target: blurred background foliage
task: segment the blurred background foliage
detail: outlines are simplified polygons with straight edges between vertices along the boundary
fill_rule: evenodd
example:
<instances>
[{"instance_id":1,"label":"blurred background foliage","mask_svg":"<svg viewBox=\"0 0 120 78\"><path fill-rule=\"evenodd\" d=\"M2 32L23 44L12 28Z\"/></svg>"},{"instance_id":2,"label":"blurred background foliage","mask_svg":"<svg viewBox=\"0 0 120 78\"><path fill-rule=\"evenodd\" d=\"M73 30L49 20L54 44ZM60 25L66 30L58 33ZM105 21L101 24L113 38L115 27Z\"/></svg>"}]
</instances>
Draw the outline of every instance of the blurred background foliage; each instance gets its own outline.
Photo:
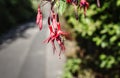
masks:
<instances>
[{"instance_id":1,"label":"blurred background foliage","mask_svg":"<svg viewBox=\"0 0 120 78\"><path fill-rule=\"evenodd\" d=\"M76 78L120 78L120 37L120 0L100 0L101 4L101 6L99 9L96 4L96 0L88 0L88 1L90 4L89 8L87 11L87 17L85 18L83 13L83 9L80 9L79 7L78 14L79 18L80 19L76 20L73 6L69 5L67 7L67 12L65 11L64 15L67 22L67 23L73 32L71 33L75 34L75 39L80 49L76 53L76 57L69 57L65 66L65 72L63 78L73 78L73 76ZM78 60L79 58L80 62L79 64L74 63L74 58L75 59ZM74 68L75 65L78 69ZM71 63L69 63L69 61L70 59L71 61ZM72 71L75 70L77 71ZM73 60L71 60L72 58ZM78 66L80 67L77 67Z\"/></svg>"},{"instance_id":2,"label":"blurred background foliage","mask_svg":"<svg viewBox=\"0 0 120 78\"><path fill-rule=\"evenodd\" d=\"M64 73L63 78L73 78L73 76L77 78L120 78L120 31L120 0L100 0L101 4L101 6L99 9L96 5L96 0L88 0L90 4L90 6L87 12L87 17L85 18L84 19L83 10L79 8L78 13L79 18L80 19L76 20L74 11L73 6L67 5L65 4L65 0L60 0L61 5L58 10L61 15L65 10L64 15L65 19L67 23L71 29L71 34L75 35L75 39L80 49L76 53L76 57L69 57L65 65ZM36 7L37 2L35 1L32 2L31 0L0 0L0 34L14 27L19 24L24 22L29 21L34 18L35 18L35 12L33 8ZM33 3L34 5L31 4Z\"/></svg>"},{"instance_id":3,"label":"blurred background foliage","mask_svg":"<svg viewBox=\"0 0 120 78\"><path fill-rule=\"evenodd\" d=\"M17 27L15 26L24 22L29 21L33 19L33 16L35 19L35 12L33 8L32 9L32 5L31 0L0 0L0 34L7 31L8 30L14 27Z\"/></svg>"}]
</instances>

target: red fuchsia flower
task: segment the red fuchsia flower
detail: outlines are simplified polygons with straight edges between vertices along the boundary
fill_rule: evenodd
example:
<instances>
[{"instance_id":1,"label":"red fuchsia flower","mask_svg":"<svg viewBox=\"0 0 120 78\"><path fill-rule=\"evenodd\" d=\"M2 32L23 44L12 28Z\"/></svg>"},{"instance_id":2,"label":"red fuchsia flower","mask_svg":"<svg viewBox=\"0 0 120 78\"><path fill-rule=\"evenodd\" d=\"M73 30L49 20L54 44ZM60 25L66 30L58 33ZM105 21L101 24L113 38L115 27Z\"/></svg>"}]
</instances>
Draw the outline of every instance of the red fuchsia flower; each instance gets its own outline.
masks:
<instances>
[{"instance_id":1,"label":"red fuchsia flower","mask_svg":"<svg viewBox=\"0 0 120 78\"><path fill-rule=\"evenodd\" d=\"M69 0L66 0L66 3L71 3L73 1Z\"/></svg>"},{"instance_id":2,"label":"red fuchsia flower","mask_svg":"<svg viewBox=\"0 0 120 78\"><path fill-rule=\"evenodd\" d=\"M51 42L53 50L53 53L57 52L55 44L55 40L57 42L60 48L59 57L61 54L61 52L65 51L65 48L64 43L61 38L62 35L67 35L67 33L66 33L61 30L61 26L59 21L59 17L57 13L56 15L54 12L52 12L50 17L48 19L48 23L50 32L50 36L44 41L44 43L48 43Z\"/></svg>"},{"instance_id":3,"label":"red fuchsia flower","mask_svg":"<svg viewBox=\"0 0 120 78\"><path fill-rule=\"evenodd\" d=\"M61 36L63 35L64 36L68 34L69 33L64 32L61 30L61 26L59 21L59 17L57 13L56 16L57 25L57 29L55 29L54 33L55 33L54 37L51 39L53 40L57 39L56 40L59 45L60 49L59 56L62 54L60 53L65 51L65 49L64 42L62 41Z\"/></svg>"},{"instance_id":4,"label":"red fuchsia flower","mask_svg":"<svg viewBox=\"0 0 120 78\"><path fill-rule=\"evenodd\" d=\"M49 41L53 40L54 35L55 37L55 32L54 34L52 26L50 23L50 17L48 17L48 23L49 27L50 35L44 42L45 43L49 43Z\"/></svg>"},{"instance_id":5,"label":"red fuchsia flower","mask_svg":"<svg viewBox=\"0 0 120 78\"><path fill-rule=\"evenodd\" d=\"M51 42L53 50L53 53L57 52L56 51L55 42L54 44L55 39L51 39L55 36L55 32L54 34L52 26L50 23L50 17L48 17L48 23L50 32L50 36L44 41L44 43L48 43Z\"/></svg>"},{"instance_id":6,"label":"red fuchsia flower","mask_svg":"<svg viewBox=\"0 0 120 78\"><path fill-rule=\"evenodd\" d=\"M76 6L78 4L78 0L66 0L66 3L74 3Z\"/></svg>"},{"instance_id":7,"label":"red fuchsia flower","mask_svg":"<svg viewBox=\"0 0 120 78\"><path fill-rule=\"evenodd\" d=\"M54 55L55 53L56 51L57 53L56 47L54 41L56 40L52 40L51 42L53 50Z\"/></svg>"},{"instance_id":8,"label":"red fuchsia flower","mask_svg":"<svg viewBox=\"0 0 120 78\"><path fill-rule=\"evenodd\" d=\"M78 15L77 10L78 0L66 0L66 3L72 4L74 8L75 14L76 19L78 19Z\"/></svg>"},{"instance_id":9,"label":"red fuchsia flower","mask_svg":"<svg viewBox=\"0 0 120 78\"><path fill-rule=\"evenodd\" d=\"M53 54L54 53L56 52L56 48L55 43L54 44L55 39L51 39L55 36L55 33L54 33L51 25L49 25L50 35L48 39L47 38L47 43L50 42L51 42L53 50Z\"/></svg>"},{"instance_id":10,"label":"red fuchsia flower","mask_svg":"<svg viewBox=\"0 0 120 78\"><path fill-rule=\"evenodd\" d=\"M62 54L60 53L65 51L65 49L64 42L62 40L60 36L59 35L56 39L56 40L59 45L60 49L59 56Z\"/></svg>"},{"instance_id":11,"label":"red fuchsia flower","mask_svg":"<svg viewBox=\"0 0 120 78\"><path fill-rule=\"evenodd\" d=\"M60 1L58 0L44 0L47 1L45 4L41 5L41 8L43 6L48 2L52 3L51 4L51 9L50 16L48 18L48 25L50 33L49 37L43 42L45 43L49 43L49 41L52 45L53 51L53 53L57 52L57 48L56 47L55 42L57 42L60 48L59 56L62 54L60 53L65 51L64 40L63 41L62 36L68 36L68 33L64 32L61 30L61 26L59 20L59 18L58 13L57 15L54 11L54 5L55 5L57 1ZM86 17L86 12L89 6L89 2L88 4L87 0L80 0L80 4L79 2L78 4L79 1L77 0L66 0L66 3L73 5L75 13L76 19L78 19L78 14L77 10L80 5L81 10L82 8L84 12L84 16ZM40 4L38 7L37 17L36 18L36 23L39 27L40 31L42 28L42 24L43 18L42 13L40 8ZM97 6L100 7L100 0L96 0L97 2Z\"/></svg>"},{"instance_id":12,"label":"red fuchsia flower","mask_svg":"<svg viewBox=\"0 0 120 78\"><path fill-rule=\"evenodd\" d=\"M55 31L57 28L57 19L56 21L57 17L56 14L54 12L53 10L51 14L52 14L52 24Z\"/></svg>"},{"instance_id":13,"label":"red fuchsia flower","mask_svg":"<svg viewBox=\"0 0 120 78\"><path fill-rule=\"evenodd\" d=\"M69 34L65 32L64 33L61 29L61 26L59 21L59 17L57 13L57 29L55 31L55 36L52 38L54 39L61 35L65 36Z\"/></svg>"},{"instance_id":14,"label":"red fuchsia flower","mask_svg":"<svg viewBox=\"0 0 120 78\"><path fill-rule=\"evenodd\" d=\"M40 9L40 4L38 7L38 11L36 19L36 23L39 27L40 31L42 28L42 13Z\"/></svg>"},{"instance_id":15,"label":"red fuchsia flower","mask_svg":"<svg viewBox=\"0 0 120 78\"><path fill-rule=\"evenodd\" d=\"M45 43L49 43L51 40L55 40L52 38L56 35L55 34L51 28L53 27L50 25L49 24L50 36L43 42Z\"/></svg>"},{"instance_id":16,"label":"red fuchsia flower","mask_svg":"<svg viewBox=\"0 0 120 78\"><path fill-rule=\"evenodd\" d=\"M86 10L88 9L89 5L89 3L85 0L81 0L80 3L80 8L83 8L84 12L84 16L86 17Z\"/></svg>"},{"instance_id":17,"label":"red fuchsia flower","mask_svg":"<svg viewBox=\"0 0 120 78\"><path fill-rule=\"evenodd\" d=\"M56 36L57 35L64 35L64 36L69 34L67 33L62 31L61 28L60 22L57 22L57 26L58 28Z\"/></svg>"}]
</instances>

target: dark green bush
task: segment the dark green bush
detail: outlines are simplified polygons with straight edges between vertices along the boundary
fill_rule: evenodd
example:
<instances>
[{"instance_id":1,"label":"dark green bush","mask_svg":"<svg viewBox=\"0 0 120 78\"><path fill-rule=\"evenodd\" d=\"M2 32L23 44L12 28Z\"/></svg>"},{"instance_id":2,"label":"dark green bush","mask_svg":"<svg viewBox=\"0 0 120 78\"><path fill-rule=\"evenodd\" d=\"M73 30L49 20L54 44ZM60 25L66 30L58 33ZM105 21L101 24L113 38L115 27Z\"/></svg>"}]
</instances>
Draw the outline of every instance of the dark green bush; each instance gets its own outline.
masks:
<instances>
[{"instance_id":1,"label":"dark green bush","mask_svg":"<svg viewBox=\"0 0 120 78\"><path fill-rule=\"evenodd\" d=\"M0 33L4 32L9 29L17 25L18 24L22 23L31 19L35 14L34 10L32 9L32 5L30 0L0 0Z\"/></svg>"},{"instance_id":2,"label":"dark green bush","mask_svg":"<svg viewBox=\"0 0 120 78\"><path fill-rule=\"evenodd\" d=\"M120 73L120 1L118 0L100 0L101 2L101 6L99 9L96 5L94 0L87 0L90 2L90 6L87 12L87 17L85 18L84 19L83 10L79 10L78 12L79 16L79 20L76 20L74 15L74 11L70 8L72 7L70 5L68 9L66 14L65 12L65 17L68 23L73 29L74 33L76 33L76 40L80 48L84 49L84 56L80 56L80 52L78 52L78 58L82 59L82 63L79 67L91 69L97 73L99 73L102 75L98 78L120 78L119 71ZM97 75L96 78L98 77Z\"/></svg>"}]
</instances>

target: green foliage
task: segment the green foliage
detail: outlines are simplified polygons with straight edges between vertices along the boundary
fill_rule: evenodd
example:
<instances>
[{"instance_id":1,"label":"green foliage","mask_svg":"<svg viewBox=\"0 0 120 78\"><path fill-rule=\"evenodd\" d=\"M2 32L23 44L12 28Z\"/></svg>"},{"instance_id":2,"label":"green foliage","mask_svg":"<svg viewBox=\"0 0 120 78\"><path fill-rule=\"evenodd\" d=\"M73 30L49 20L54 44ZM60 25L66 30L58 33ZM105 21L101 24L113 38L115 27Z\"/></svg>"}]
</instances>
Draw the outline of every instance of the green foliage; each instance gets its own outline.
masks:
<instances>
[{"instance_id":1,"label":"green foliage","mask_svg":"<svg viewBox=\"0 0 120 78\"><path fill-rule=\"evenodd\" d=\"M94 1L90 0L92 1L88 0L90 1L90 6L87 12L87 16L88 17L84 18L83 11L81 8L78 12L79 17L79 21L78 19L77 21L74 15L74 12L73 7L72 9L70 5L69 7L66 13L65 12L65 17L68 23L73 30L76 34L76 40L78 41L78 45L82 48L86 50L85 55L82 61L83 65L85 65L89 67L97 72L99 72L103 74L107 74L111 76L113 77L111 78L115 78L115 73L112 72L119 71L120 59L119 61L120 55L120 9L120 1L118 0L101 0L101 6L99 9L94 3L93 5ZM90 57L88 60L87 57ZM117 76L120 77L119 75ZM118 74L120 73L116 73ZM111 70L113 71L110 71Z\"/></svg>"},{"instance_id":2,"label":"green foliage","mask_svg":"<svg viewBox=\"0 0 120 78\"><path fill-rule=\"evenodd\" d=\"M114 57L110 55L108 56L107 56L103 54L101 54L100 57L101 62L100 67L103 68L111 68L113 64L117 63L116 62Z\"/></svg>"},{"instance_id":3,"label":"green foliage","mask_svg":"<svg viewBox=\"0 0 120 78\"><path fill-rule=\"evenodd\" d=\"M61 15L65 12L67 5L65 1L66 0L61 0L57 2L56 2L55 6L57 9L59 14Z\"/></svg>"},{"instance_id":4,"label":"green foliage","mask_svg":"<svg viewBox=\"0 0 120 78\"><path fill-rule=\"evenodd\" d=\"M67 60L64 70L63 78L73 78L73 74L79 71L80 67L79 69L79 66L81 62L81 60L77 58L71 58ZM71 75L71 73L72 73L72 74Z\"/></svg>"},{"instance_id":5,"label":"green foliage","mask_svg":"<svg viewBox=\"0 0 120 78\"><path fill-rule=\"evenodd\" d=\"M18 24L25 22L26 21L31 19L29 18L32 18L35 14L34 10L32 9L32 5L30 0L0 0L0 11L1 9L0 16L0 33L4 32L9 29L17 25Z\"/></svg>"}]
</instances>

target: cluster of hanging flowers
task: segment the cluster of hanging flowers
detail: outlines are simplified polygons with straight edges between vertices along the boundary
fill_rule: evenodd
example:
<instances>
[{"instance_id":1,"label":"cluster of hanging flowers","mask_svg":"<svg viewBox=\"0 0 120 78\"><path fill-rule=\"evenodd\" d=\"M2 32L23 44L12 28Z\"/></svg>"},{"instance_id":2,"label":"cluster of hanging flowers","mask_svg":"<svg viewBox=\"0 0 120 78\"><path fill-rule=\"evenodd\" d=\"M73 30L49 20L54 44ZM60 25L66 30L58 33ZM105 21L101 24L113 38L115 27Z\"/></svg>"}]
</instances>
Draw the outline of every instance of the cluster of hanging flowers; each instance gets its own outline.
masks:
<instances>
[{"instance_id":1,"label":"cluster of hanging flowers","mask_svg":"<svg viewBox=\"0 0 120 78\"><path fill-rule=\"evenodd\" d=\"M45 40L44 39L44 43L51 43L52 44L53 52L53 53L58 52L57 49L56 44L55 46L55 42L57 42L60 48L59 55L60 56L62 51L63 53L65 51L64 40L62 38L63 36L67 36L69 34L67 33L62 31L61 29L61 25L59 21L59 17L58 13L55 12L54 5L57 1L59 2L60 0L44 0L50 2L51 4L51 9L50 14L48 18L48 26L50 33L49 37ZM75 11L76 17L78 20L77 10L78 8L76 7L80 7L80 9L83 9L83 13L86 18L86 12L89 6L89 2L88 4L87 0L79 0L81 1L77 0L66 0L66 4L70 4L73 5ZM42 30L42 25L43 17L42 12L40 8L41 8L39 4L38 7L38 11L36 19L36 23L39 27L40 30ZM99 8L100 6L100 2L101 1L97 0L97 4Z\"/></svg>"}]
</instances>

